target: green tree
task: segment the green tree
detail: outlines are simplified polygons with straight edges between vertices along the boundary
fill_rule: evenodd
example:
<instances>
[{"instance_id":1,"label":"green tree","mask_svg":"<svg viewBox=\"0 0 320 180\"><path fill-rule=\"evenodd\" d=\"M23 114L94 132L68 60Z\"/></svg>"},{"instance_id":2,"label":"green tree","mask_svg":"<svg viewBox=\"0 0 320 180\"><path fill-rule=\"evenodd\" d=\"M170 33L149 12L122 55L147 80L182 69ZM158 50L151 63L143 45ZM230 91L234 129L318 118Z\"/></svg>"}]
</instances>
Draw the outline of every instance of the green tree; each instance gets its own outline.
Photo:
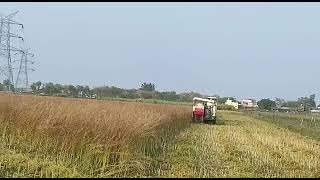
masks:
<instances>
[{"instance_id":1,"label":"green tree","mask_svg":"<svg viewBox=\"0 0 320 180\"><path fill-rule=\"evenodd\" d=\"M44 93L48 94L49 95L53 95L55 92L55 87L53 83L51 82L45 84L43 89Z\"/></svg>"},{"instance_id":2,"label":"green tree","mask_svg":"<svg viewBox=\"0 0 320 180\"><path fill-rule=\"evenodd\" d=\"M276 107L276 102L269 99L263 99L257 102L259 109L271 110L272 108Z\"/></svg>"},{"instance_id":3,"label":"green tree","mask_svg":"<svg viewBox=\"0 0 320 180\"><path fill-rule=\"evenodd\" d=\"M67 88L73 97L75 97L77 95L77 91L76 87L72 85L68 85Z\"/></svg>"},{"instance_id":4,"label":"green tree","mask_svg":"<svg viewBox=\"0 0 320 180\"><path fill-rule=\"evenodd\" d=\"M316 106L315 99L316 95L314 94L313 94L308 97L300 97L298 100L299 104L302 104L308 112L311 108L315 108Z\"/></svg>"},{"instance_id":5,"label":"green tree","mask_svg":"<svg viewBox=\"0 0 320 180\"><path fill-rule=\"evenodd\" d=\"M122 94L124 90L120 88L113 86L111 88L111 93L113 97L120 97Z\"/></svg>"},{"instance_id":6,"label":"green tree","mask_svg":"<svg viewBox=\"0 0 320 180\"><path fill-rule=\"evenodd\" d=\"M36 90L39 91L42 85L42 82L41 81L37 81L37 82L33 84L36 86Z\"/></svg>"},{"instance_id":7,"label":"green tree","mask_svg":"<svg viewBox=\"0 0 320 180\"><path fill-rule=\"evenodd\" d=\"M285 102L285 100L280 98L275 98L276 107L280 108L281 107L282 107Z\"/></svg>"},{"instance_id":8,"label":"green tree","mask_svg":"<svg viewBox=\"0 0 320 180\"><path fill-rule=\"evenodd\" d=\"M63 89L63 86L60 84L55 84L54 88L55 90L54 89L55 93L61 93Z\"/></svg>"},{"instance_id":9,"label":"green tree","mask_svg":"<svg viewBox=\"0 0 320 180\"><path fill-rule=\"evenodd\" d=\"M237 100L233 97L219 97L217 100L218 103L223 104L229 99L233 101L235 101Z\"/></svg>"},{"instance_id":10,"label":"green tree","mask_svg":"<svg viewBox=\"0 0 320 180\"><path fill-rule=\"evenodd\" d=\"M204 97L200 94L195 92L190 91L192 92L186 93L184 93L178 94L180 101L188 102L192 102L192 99L195 97Z\"/></svg>"},{"instance_id":11,"label":"green tree","mask_svg":"<svg viewBox=\"0 0 320 180\"><path fill-rule=\"evenodd\" d=\"M33 83L34 84L30 84L32 85L30 86L33 92L35 92L37 89L36 85Z\"/></svg>"},{"instance_id":12,"label":"green tree","mask_svg":"<svg viewBox=\"0 0 320 180\"><path fill-rule=\"evenodd\" d=\"M287 107L296 108L300 107L300 104L302 104L298 101L287 101L283 103L282 106L283 107Z\"/></svg>"},{"instance_id":13,"label":"green tree","mask_svg":"<svg viewBox=\"0 0 320 180\"><path fill-rule=\"evenodd\" d=\"M9 90L9 86L12 91L14 88L13 84L11 83L9 79L5 79L4 81L3 79L3 86L5 90Z\"/></svg>"},{"instance_id":14,"label":"green tree","mask_svg":"<svg viewBox=\"0 0 320 180\"><path fill-rule=\"evenodd\" d=\"M91 94L90 91L91 91L89 86L87 84L83 89L84 93L87 94Z\"/></svg>"},{"instance_id":15,"label":"green tree","mask_svg":"<svg viewBox=\"0 0 320 180\"><path fill-rule=\"evenodd\" d=\"M41 81L37 81L37 82L32 83L30 87L31 87L32 91L39 93L39 91L42 85L42 82Z\"/></svg>"},{"instance_id":16,"label":"green tree","mask_svg":"<svg viewBox=\"0 0 320 180\"><path fill-rule=\"evenodd\" d=\"M143 82L145 83L141 84L141 88L139 89L146 91L154 91L155 89L155 85L153 83L149 83Z\"/></svg>"},{"instance_id":17,"label":"green tree","mask_svg":"<svg viewBox=\"0 0 320 180\"><path fill-rule=\"evenodd\" d=\"M84 97L84 87L80 85L78 85L76 86L77 92L81 94L81 97Z\"/></svg>"},{"instance_id":18,"label":"green tree","mask_svg":"<svg viewBox=\"0 0 320 180\"><path fill-rule=\"evenodd\" d=\"M176 101L180 98L179 97L176 93L175 91L170 91L172 92L161 92L159 95L160 99L163 100L172 101Z\"/></svg>"},{"instance_id":19,"label":"green tree","mask_svg":"<svg viewBox=\"0 0 320 180\"><path fill-rule=\"evenodd\" d=\"M313 94L309 96L309 102L311 107L314 108L316 107L316 103L315 100L316 94Z\"/></svg>"}]
</instances>

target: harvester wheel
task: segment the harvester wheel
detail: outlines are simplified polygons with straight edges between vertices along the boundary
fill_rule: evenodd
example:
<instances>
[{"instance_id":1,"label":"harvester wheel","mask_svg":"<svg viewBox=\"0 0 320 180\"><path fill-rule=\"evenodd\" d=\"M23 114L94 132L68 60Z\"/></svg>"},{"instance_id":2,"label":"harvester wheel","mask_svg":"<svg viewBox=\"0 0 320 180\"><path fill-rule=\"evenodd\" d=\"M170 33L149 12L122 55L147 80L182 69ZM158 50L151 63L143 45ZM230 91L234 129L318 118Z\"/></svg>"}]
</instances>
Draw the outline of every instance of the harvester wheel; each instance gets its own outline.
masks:
<instances>
[{"instance_id":1,"label":"harvester wheel","mask_svg":"<svg viewBox=\"0 0 320 180\"><path fill-rule=\"evenodd\" d=\"M214 118L212 122L212 124L216 124L216 118Z\"/></svg>"},{"instance_id":2,"label":"harvester wheel","mask_svg":"<svg viewBox=\"0 0 320 180\"><path fill-rule=\"evenodd\" d=\"M212 120L205 120L204 123L207 124L212 124Z\"/></svg>"}]
</instances>

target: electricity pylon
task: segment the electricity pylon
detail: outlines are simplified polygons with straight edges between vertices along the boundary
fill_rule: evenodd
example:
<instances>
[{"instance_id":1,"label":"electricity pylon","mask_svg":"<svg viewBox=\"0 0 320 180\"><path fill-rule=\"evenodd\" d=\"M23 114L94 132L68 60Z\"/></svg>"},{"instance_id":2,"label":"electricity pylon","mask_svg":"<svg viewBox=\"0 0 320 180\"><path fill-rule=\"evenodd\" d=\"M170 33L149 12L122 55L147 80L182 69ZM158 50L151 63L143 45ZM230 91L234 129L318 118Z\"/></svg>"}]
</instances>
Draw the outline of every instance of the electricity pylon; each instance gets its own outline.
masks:
<instances>
[{"instance_id":1,"label":"electricity pylon","mask_svg":"<svg viewBox=\"0 0 320 180\"><path fill-rule=\"evenodd\" d=\"M18 12L18 11L8 15L0 17L0 62L5 66L1 68L5 75L6 75L8 82L9 80L8 87L8 91L14 91L14 79L13 75L12 58L12 53L15 52L22 52L22 50L21 49L14 46L13 45L13 39L15 38L22 39L23 42L23 37L20 36L16 34L12 33L12 26L15 25L21 26L23 30L23 24L17 22L13 20L13 18ZM13 86L13 89L10 87Z\"/></svg>"},{"instance_id":2,"label":"electricity pylon","mask_svg":"<svg viewBox=\"0 0 320 180\"><path fill-rule=\"evenodd\" d=\"M29 89L29 82L28 75L28 71L35 71L35 70L31 68L30 69L28 65L30 64L34 64L34 61L32 61L28 60L28 56L29 56L33 57L34 55L30 53L29 54L29 50L22 50L21 55L21 59L16 61L19 61L20 63L18 68L12 68L14 69L18 69L18 73L17 78L15 84L16 86L14 87L20 87L26 91ZM15 60L14 62L16 62Z\"/></svg>"}]
</instances>

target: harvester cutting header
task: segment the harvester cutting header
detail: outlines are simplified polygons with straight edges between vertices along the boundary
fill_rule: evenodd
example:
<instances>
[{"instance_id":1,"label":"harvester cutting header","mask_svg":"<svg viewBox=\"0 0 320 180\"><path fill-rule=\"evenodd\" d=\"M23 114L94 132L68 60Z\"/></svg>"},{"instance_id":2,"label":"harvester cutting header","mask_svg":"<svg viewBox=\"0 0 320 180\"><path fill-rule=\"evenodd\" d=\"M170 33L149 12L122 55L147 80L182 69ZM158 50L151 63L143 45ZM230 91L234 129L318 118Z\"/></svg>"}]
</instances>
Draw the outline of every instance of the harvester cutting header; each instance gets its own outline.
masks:
<instances>
[{"instance_id":1,"label":"harvester cutting header","mask_svg":"<svg viewBox=\"0 0 320 180\"><path fill-rule=\"evenodd\" d=\"M217 99L216 97L212 97L202 98L196 97L194 98L193 99L193 106L192 121L195 122L207 122L215 124L216 122L217 101Z\"/></svg>"}]
</instances>

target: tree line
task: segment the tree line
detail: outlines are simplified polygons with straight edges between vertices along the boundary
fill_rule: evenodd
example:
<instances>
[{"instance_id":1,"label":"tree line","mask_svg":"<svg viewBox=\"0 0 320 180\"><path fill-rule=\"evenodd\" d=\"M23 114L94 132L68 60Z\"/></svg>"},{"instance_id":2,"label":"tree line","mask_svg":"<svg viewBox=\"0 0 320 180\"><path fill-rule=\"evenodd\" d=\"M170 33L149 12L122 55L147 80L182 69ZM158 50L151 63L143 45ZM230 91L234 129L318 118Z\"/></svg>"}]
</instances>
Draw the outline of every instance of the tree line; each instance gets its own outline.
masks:
<instances>
[{"instance_id":1,"label":"tree line","mask_svg":"<svg viewBox=\"0 0 320 180\"><path fill-rule=\"evenodd\" d=\"M299 98L295 101L287 101L283 99L279 98L274 99L276 100L265 99L261 99L258 103L257 102L259 109L270 110L276 109L280 109L283 107L285 107L297 110L299 109L303 111L310 111L311 109L315 109L317 108L315 100L316 95L314 94L313 94L308 97L301 97Z\"/></svg>"},{"instance_id":2,"label":"tree line","mask_svg":"<svg viewBox=\"0 0 320 180\"><path fill-rule=\"evenodd\" d=\"M11 84L9 80L3 80L1 84L0 82L0 91L7 91L9 89L13 89L14 88L12 84Z\"/></svg>"},{"instance_id":3,"label":"tree line","mask_svg":"<svg viewBox=\"0 0 320 180\"><path fill-rule=\"evenodd\" d=\"M46 95L51 96L72 97L104 99L105 98L118 98L137 99L141 98L142 99L152 99L169 101L184 102L191 102L194 97L205 97L199 93L194 92L184 93L178 93L174 91L167 91L163 92L157 91L154 83L147 83L145 82L141 84L139 88L134 89L127 89L121 88L114 86L104 86L92 88L88 86L76 85L67 85L55 84L51 82L45 83L38 81L31 84L31 89L33 94Z\"/></svg>"},{"instance_id":4,"label":"tree line","mask_svg":"<svg viewBox=\"0 0 320 180\"><path fill-rule=\"evenodd\" d=\"M135 89L125 89L113 86L106 86L91 88L89 86L75 85L69 85L55 84L51 82L45 83L38 81L33 83L32 83L30 87L33 94L45 95L52 96L69 97L88 98L95 98L100 99L109 98L146 99L152 99L169 101L182 102L191 102L194 97L206 97L206 95L202 95L199 93L194 92L184 93L178 93L174 91L167 91L161 92L156 90L156 87L154 83L142 83L139 88ZM270 98L262 99L257 102L259 109L266 110L271 110L283 107L288 107L293 109L297 109L302 107L307 111L311 109L316 109L315 96L317 95L313 94L308 97L301 97L294 101L287 101L278 97L274 100L268 99ZM229 99L236 102L236 98L232 97L221 97L217 95L211 95L217 97L218 104L222 105ZM8 90L9 85L13 90L13 87L8 80L4 80L0 85L0 91L4 91Z\"/></svg>"}]
</instances>

